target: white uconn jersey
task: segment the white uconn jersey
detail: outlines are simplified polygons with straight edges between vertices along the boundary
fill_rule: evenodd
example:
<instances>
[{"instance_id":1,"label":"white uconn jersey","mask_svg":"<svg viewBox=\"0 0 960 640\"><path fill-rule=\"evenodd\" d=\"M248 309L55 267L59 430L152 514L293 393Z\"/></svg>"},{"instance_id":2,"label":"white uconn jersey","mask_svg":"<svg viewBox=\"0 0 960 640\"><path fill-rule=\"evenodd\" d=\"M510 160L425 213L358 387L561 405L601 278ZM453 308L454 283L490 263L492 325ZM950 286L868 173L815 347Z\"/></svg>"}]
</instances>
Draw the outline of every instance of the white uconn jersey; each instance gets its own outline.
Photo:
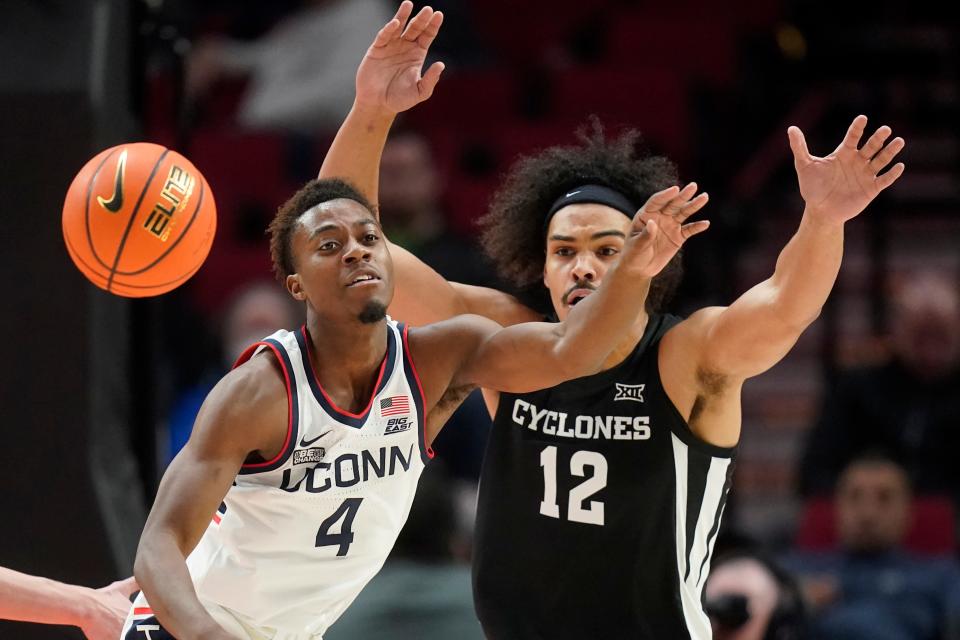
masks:
<instances>
[{"instance_id":1,"label":"white uconn jersey","mask_svg":"<svg viewBox=\"0 0 960 640\"><path fill-rule=\"evenodd\" d=\"M231 610L257 626L278 630L283 637L307 638L321 635L342 613L371 578L379 571L407 518L421 472L432 453L424 444L423 394L407 348L405 327L388 319L388 348L375 389L367 407L360 415L342 411L329 399L318 383L311 362L306 328L296 332L278 331L247 351L237 364L265 349L271 349L281 363L288 387L289 423L285 447L274 460L244 466L203 538L187 561L199 598Z\"/></svg>"}]
</instances>

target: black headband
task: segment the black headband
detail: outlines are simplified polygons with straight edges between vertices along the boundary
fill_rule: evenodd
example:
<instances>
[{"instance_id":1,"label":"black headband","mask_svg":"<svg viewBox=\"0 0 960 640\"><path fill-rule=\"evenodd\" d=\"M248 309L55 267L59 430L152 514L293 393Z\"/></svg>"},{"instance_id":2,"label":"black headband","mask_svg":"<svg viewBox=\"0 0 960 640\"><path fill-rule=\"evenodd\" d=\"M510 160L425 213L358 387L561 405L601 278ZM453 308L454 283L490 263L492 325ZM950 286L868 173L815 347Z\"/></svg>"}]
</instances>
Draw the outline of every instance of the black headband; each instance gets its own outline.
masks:
<instances>
[{"instance_id":1,"label":"black headband","mask_svg":"<svg viewBox=\"0 0 960 640\"><path fill-rule=\"evenodd\" d=\"M566 193L555 200L544 219L542 232L545 235L553 216L561 209L569 205L583 203L594 203L608 206L619 211L632 220L639 208L623 194L607 186L596 184L586 184L569 189Z\"/></svg>"}]
</instances>

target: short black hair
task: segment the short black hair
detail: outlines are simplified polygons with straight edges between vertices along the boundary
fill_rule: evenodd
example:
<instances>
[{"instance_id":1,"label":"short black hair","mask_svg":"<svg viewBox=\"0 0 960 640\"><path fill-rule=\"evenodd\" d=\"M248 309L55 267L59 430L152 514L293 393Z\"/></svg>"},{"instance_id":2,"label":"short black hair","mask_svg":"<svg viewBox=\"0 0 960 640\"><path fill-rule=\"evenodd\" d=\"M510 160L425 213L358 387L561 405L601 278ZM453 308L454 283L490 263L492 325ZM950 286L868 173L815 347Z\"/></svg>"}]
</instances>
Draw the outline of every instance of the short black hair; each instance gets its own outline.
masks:
<instances>
[{"instance_id":1,"label":"short black hair","mask_svg":"<svg viewBox=\"0 0 960 640\"><path fill-rule=\"evenodd\" d=\"M308 210L322 203L339 199L353 200L368 210L376 217L376 209L361 192L348 182L340 178L310 180L279 208L268 228L270 239L270 249L274 271L278 279L282 282L290 275L296 271L293 261L291 243L291 236L298 220Z\"/></svg>"},{"instance_id":2,"label":"short black hair","mask_svg":"<svg viewBox=\"0 0 960 640\"><path fill-rule=\"evenodd\" d=\"M530 288L541 280L546 257L543 223L551 205L568 190L589 183L604 185L620 192L640 206L653 194L678 183L677 168L665 157L639 153L641 134L636 130L631 129L612 139L605 137L603 127L596 117L576 132L578 144L550 147L535 155L522 158L513 165L502 186L494 196L488 213L479 220L482 246L503 278L520 289ZM653 281L647 303L649 309L658 310L678 286L682 271L679 254Z\"/></svg>"}]
</instances>

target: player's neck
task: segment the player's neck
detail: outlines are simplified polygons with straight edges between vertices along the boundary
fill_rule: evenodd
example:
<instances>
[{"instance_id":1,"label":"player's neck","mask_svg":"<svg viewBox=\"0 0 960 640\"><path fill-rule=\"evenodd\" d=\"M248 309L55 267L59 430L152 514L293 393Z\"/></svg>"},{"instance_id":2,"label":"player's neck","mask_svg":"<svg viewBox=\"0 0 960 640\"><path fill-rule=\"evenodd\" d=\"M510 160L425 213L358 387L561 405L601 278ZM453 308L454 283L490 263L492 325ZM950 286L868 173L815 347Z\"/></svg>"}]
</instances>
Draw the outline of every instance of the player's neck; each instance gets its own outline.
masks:
<instances>
[{"instance_id":1,"label":"player's neck","mask_svg":"<svg viewBox=\"0 0 960 640\"><path fill-rule=\"evenodd\" d=\"M315 373L320 383L328 393L338 390L352 389L365 399L386 353L387 347L387 327L386 320L370 323L362 323L358 321L334 322L309 313L306 322L309 338L308 346Z\"/></svg>"},{"instance_id":2,"label":"player's neck","mask_svg":"<svg viewBox=\"0 0 960 640\"><path fill-rule=\"evenodd\" d=\"M603 363L602 370L607 370L616 366L623 362L634 350L642 337L649 321L649 315L645 312L640 314L621 342L614 349Z\"/></svg>"}]
</instances>

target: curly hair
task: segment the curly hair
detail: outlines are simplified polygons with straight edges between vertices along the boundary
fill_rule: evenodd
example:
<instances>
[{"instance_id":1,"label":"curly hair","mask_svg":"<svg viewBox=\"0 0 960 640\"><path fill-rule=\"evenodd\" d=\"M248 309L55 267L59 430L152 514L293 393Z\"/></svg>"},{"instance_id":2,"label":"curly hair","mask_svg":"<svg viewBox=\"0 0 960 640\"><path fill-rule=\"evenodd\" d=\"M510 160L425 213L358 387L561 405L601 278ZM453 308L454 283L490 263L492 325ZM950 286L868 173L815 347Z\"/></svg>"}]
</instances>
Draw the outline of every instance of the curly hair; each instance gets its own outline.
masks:
<instances>
[{"instance_id":1,"label":"curly hair","mask_svg":"<svg viewBox=\"0 0 960 640\"><path fill-rule=\"evenodd\" d=\"M267 231L270 236L270 249L274 272L281 282L296 271L292 256L291 237L298 221L305 212L322 203L338 199L346 199L353 200L367 209L375 216L375 207L352 184L340 179L315 179L308 182L279 208Z\"/></svg>"},{"instance_id":2,"label":"curly hair","mask_svg":"<svg viewBox=\"0 0 960 640\"><path fill-rule=\"evenodd\" d=\"M546 258L543 225L546 214L555 200L570 189L589 183L600 184L619 191L638 204L645 202L653 193L676 184L679 180L675 166L665 157L637 154L641 136L639 132L631 129L612 139L607 139L598 119L592 117L589 126L577 130L578 145L550 147L533 156L523 157L514 164L501 187L494 196L488 213L477 222L482 230L481 244L503 278L521 289L532 289L541 279ZM669 299L678 285L682 274L681 262L679 253L653 281L647 302L648 310L659 310Z\"/></svg>"}]
</instances>

